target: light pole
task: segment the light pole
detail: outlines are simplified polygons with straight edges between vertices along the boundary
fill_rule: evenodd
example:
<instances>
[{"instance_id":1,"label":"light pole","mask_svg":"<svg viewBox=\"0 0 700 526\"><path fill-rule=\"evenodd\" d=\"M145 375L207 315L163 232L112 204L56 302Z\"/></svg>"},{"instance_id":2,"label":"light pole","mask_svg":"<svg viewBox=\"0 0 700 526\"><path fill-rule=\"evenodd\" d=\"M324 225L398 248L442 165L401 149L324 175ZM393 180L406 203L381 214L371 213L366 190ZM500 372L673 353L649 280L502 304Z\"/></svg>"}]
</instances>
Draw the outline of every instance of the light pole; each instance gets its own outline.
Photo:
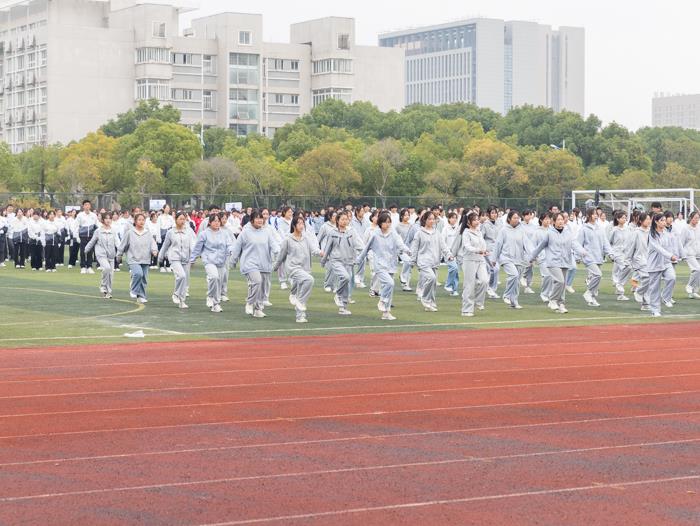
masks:
<instances>
[{"instance_id":1,"label":"light pole","mask_svg":"<svg viewBox=\"0 0 700 526\"><path fill-rule=\"evenodd\" d=\"M561 146L553 144L549 144L552 149L558 150L562 150L566 151L566 140L564 139Z\"/></svg>"}]
</instances>

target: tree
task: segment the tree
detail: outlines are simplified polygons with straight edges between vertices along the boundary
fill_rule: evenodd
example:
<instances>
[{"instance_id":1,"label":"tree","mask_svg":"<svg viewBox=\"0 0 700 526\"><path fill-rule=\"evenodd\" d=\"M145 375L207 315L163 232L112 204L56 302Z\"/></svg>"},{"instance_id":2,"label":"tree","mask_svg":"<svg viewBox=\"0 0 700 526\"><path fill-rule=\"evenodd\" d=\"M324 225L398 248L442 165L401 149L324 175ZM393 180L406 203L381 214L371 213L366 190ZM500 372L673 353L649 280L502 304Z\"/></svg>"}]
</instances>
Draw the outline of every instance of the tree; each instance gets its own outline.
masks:
<instances>
[{"instance_id":1,"label":"tree","mask_svg":"<svg viewBox=\"0 0 700 526\"><path fill-rule=\"evenodd\" d=\"M213 158L220 156L224 148L226 139L229 137L235 137L235 133L231 130L215 127L204 129L204 155L205 159ZM195 130L196 134L199 135L199 130Z\"/></svg>"},{"instance_id":2,"label":"tree","mask_svg":"<svg viewBox=\"0 0 700 526\"><path fill-rule=\"evenodd\" d=\"M150 119L155 119L163 122L176 123L180 122L181 115L179 110L172 105L168 105L161 107L158 99L151 99L147 101L140 101L138 105L135 109L131 109L124 113L118 114L116 118L111 120L106 124L102 126L101 130L105 135L116 138L125 136L134 133L140 124Z\"/></svg>"},{"instance_id":3,"label":"tree","mask_svg":"<svg viewBox=\"0 0 700 526\"><path fill-rule=\"evenodd\" d=\"M27 151L22 153L17 156L21 173L22 187L27 190L37 191L44 194L46 190L46 186L49 175L57 169L61 159L61 152L63 147L59 144L45 146L36 146Z\"/></svg>"},{"instance_id":4,"label":"tree","mask_svg":"<svg viewBox=\"0 0 700 526\"><path fill-rule=\"evenodd\" d=\"M240 182L241 176L240 170L232 160L220 157L213 158L197 162L193 168L193 178L198 192L205 194L213 201L215 195L234 193L236 184Z\"/></svg>"},{"instance_id":5,"label":"tree","mask_svg":"<svg viewBox=\"0 0 700 526\"><path fill-rule=\"evenodd\" d=\"M509 197L524 188L528 181L527 174L518 163L519 155L515 148L491 138L483 138L471 142L465 149L464 157L466 162L467 184L471 191L486 192L480 195L491 197Z\"/></svg>"},{"instance_id":6,"label":"tree","mask_svg":"<svg viewBox=\"0 0 700 526\"><path fill-rule=\"evenodd\" d=\"M454 160L444 161L438 161L435 169L426 177L426 189L422 196L428 198L442 202L446 202L451 198L458 196L460 192L464 187L466 180L466 169L462 162Z\"/></svg>"},{"instance_id":7,"label":"tree","mask_svg":"<svg viewBox=\"0 0 700 526\"><path fill-rule=\"evenodd\" d=\"M142 159L138 161L134 175L134 188L140 195L155 194L162 193L165 187L165 180L161 169L148 159Z\"/></svg>"},{"instance_id":8,"label":"tree","mask_svg":"<svg viewBox=\"0 0 700 526\"><path fill-rule=\"evenodd\" d=\"M615 188L620 189L642 189L653 188L654 186L650 172L641 170L629 169L623 172L617 179L615 183Z\"/></svg>"},{"instance_id":9,"label":"tree","mask_svg":"<svg viewBox=\"0 0 700 526\"><path fill-rule=\"evenodd\" d=\"M678 163L674 162L668 162L662 172L658 176L655 182L655 187L666 188L697 188L700 178L698 173L694 173Z\"/></svg>"},{"instance_id":10,"label":"tree","mask_svg":"<svg viewBox=\"0 0 700 526\"><path fill-rule=\"evenodd\" d=\"M324 196L328 199L337 199L346 197L351 194L360 183L362 179L353 166L353 162L351 154L339 144L323 144L308 152L298 160L299 177L296 184L297 191L303 194Z\"/></svg>"},{"instance_id":11,"label":"tree","mask_svg":"<svg viewBox=\"0 0 700 526\"><path fill-rule=\"evenodd\" d=\"M406 161L406 156L400 144L397 140L391 138L387 138L373 144L367 148L358 163L358 169L362 177L362 181L366 189L367 189L381 198L383 207L386 207L386 190L391 186L399 171L404 165Z\"/></svg>"},{"instance_id":12,"label":"tree","mask_svg":"<svg viewBox=\"0 0 700 526\"><path fill-rule=\"evenodd\" d=\"M287 192L286 182L282 175L281 166L276 157L269 139L260 135L250 135L243 141L231 138L227 139L222 153L223 157L234 161L241 175L241 186L243 190L255 196L256 202L260 203L264 197L283 194Z\"/></svg>"},{"instance_id":13,"label":"tree","mask_svg":"<svg viewBox=\"0 0 700 526\"><path fill-rule=\"evenodd\" d=\"M543 198L560 199L564 193L569 192L575 188L577 183L583 176L583 169L581 160L570 152L562 150L555 150L544 146L526 156L525 166L528 176L529 195Z\"/></svg>"},{"instance_id":14,"label":"tree","mask_svg":"<svg viewBox=\"0 0 700 526\"><path fill-rule=\"evenodd\" d=\"M12 154L8 145L4 142L0 144L0 186L2 186L8 190L17 191L22 190L22 180L19 178L21 173L18 166L17 160Z\"/></svg>"},{"instance_id":15,"label":"tree","mask_svg":"<svg viewBox=\"0 0 700 526\"><path fill-rule=\"evenodd\" d=\"M95 193L103 191L103 178L114 169L114 154L117 141L101 132L87 134L85 138L78 142L70 144L60 153L60 163L57 168L49 173L46 184L48 189L53 192L66 193L83 193L88 192Z\"/></svg>"}]
</instances>

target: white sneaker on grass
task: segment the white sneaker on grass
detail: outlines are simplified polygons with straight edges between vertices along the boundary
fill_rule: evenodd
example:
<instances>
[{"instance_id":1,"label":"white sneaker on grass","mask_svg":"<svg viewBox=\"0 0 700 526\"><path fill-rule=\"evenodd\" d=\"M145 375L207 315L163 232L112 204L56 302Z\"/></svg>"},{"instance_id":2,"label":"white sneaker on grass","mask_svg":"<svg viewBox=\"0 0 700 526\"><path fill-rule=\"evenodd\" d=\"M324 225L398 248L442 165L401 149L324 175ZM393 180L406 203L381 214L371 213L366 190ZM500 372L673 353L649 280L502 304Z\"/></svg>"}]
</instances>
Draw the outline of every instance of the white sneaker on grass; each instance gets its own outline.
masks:
<instances>
[{"instance_id":1,"label":"white sneaker on grass","mask_svg":"<svg viewBox=\"0 0 700 526\"><path fill-rule=\"evenodd\" d=\"M174 304L178 305L181 303L180 299L177 295L173 294L171 297L172 300Z\"/></svg>"},{"instance_id":2,"label":"white sneaker on grass","mask_svg":"<svg viewBox=\"0 0 700 526\"><path fill-rule=\"evenodd\" d=\"M340 307L338 313L339 315L346 316L350 316L352 313L350 311L343 307Z\"/></svg>"},{"instance_id":3,"label":"white sneaker on grass","mask_svg":"<svg viewBox=\"0 0 700 526\"><path fill-rule=\"evenodd\" d=\"M248 315L252 316L254 313L254 308L252 304L246 304L245 309L245 313Z\"/></svg>"},{"instance_id":4,"label":"white sneaker on grass","mask_svg":"<svg viewBox=\"0 0 700 526\"><path fill-rule=\"evenodd\" d=\"M261 310L255 310L253 316L255 318L265 318L267 315Z\"/></svg>"},{"instance_id":5,"label":"white sneaker on grass","mask_svg":"<svg viewBox=\"0 0 700 526\"><path fill-rule=\"evenodd\" d=\"M397 319L388 311L383 313L381 319L384 320L389 321L393 321Z\"/></svg>"},{"instance_id":6,"label":"white sneaker on grass","mask_svg":"<svg viewBox=\"0 0 700 526\"><path fill-rule=\"evenodd\" d=\"M217 304L212 307L211 308L211 312L214 313L221 313L223 310L219 304Z\"/></svg>"}]
</instances>

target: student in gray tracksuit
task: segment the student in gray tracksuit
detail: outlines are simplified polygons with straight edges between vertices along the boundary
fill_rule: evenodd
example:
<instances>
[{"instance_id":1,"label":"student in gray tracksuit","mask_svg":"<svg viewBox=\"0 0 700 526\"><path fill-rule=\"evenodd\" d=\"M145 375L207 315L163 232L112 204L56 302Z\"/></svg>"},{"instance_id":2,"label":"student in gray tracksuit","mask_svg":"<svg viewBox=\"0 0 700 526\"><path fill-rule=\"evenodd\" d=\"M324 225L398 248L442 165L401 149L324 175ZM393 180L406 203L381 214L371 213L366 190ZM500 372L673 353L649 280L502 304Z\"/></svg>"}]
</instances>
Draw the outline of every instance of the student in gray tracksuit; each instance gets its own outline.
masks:
<instances>
[{"instance_id":1,"label":"student in gray tracksuit","mask_svg":"<svg viewBox=\"0 0 700 526\"><path fill-rule=\"evenodd\" d=\"M127 229L117 252L117 258L127 256L129 268L131 273L130 294L132 298L136 298L139 303L147 303L146 289L147 285L148 272L152 256L157 255L157 244L151 233L145 226L146 221L144 213L135 214L133 227Z\"/></svg>"},{"instance_id":2,"label":"student in gray tracksuit","mask_svg":"<svg viewBox=\"0 0 700 526\"><path fill-rule=\"evenodd\" d=\"M106 299L112 299L112 289L114 269L114 263L117 252L117 238L115 233L112 229L112 219L110 213L103 213L101 216L101 225L94 233L92 237L86 246L86 252L94 252L96 258L101 270L101 278L100 291Z\"/></svg>"},{"instance_id":3,"label":"student in gray tracksuit","mask_svg":"<svg viewBox=\"0 0 700 526\"><path fill-rule=\"evenodd\" d=\"M356 232L349 228L350 218L348 212L342 211L336 215L336 230L331 231L326 238L323 249L324 254L322 264L330 266L333 281L336 287L336 292L334 300L339 309L339 314L347 316L352 314L347 308L350 300L351 284L353 268L358 252L364 248L361 243Z\"/></svg>"},{"instance_id":4,"label":"student in gray tracksuit","mask_svg":"<svg viewBox=\"0 0 700 526\"><path fill-rule=\"evenodd\" d=\"M582 260L587 269L588 274L586 279L587 289L583 296L583 298L590 307L599 307L600 305L596 299L599 292L599 288L602 278L602 272L601 267L605 260L605 257L612 254L612 250L608 241L604 228L597 224L596 208L589 208L586 212L586 222L578 233L578 241L587 254Z\"/></svg>"},{"instance_id":5,"label":"student in gray tracksuit","mask_svg":"<svg viewBox=\"0 0 700 526\"><path fill-rule=\"evenodd\" d=\"M476 306L480 310L484 310L486 291L489 281L489 276L486 259L489 255L480 227L479 214L475 212L470 212L462 217L460 228L461 234L461 240L458 258L462 263L464 285L461 310L462 316L472 317Z\"/></svg>"},{"instance_id":6,"label":"student in gray tracksuit","mask_svg":"<svg viewBox=\"0 0 700 526\"><path fill-rule=\"evenodd\" d=\"M493 254L499 233L502 228L498 221L498 208L494 206L489 206L486 211L486 219L481 226L481 230L489 253ZM488 266L490 277L489 285L487 289L487 294L492 298L498 298L497 294L499 269L499 264L497 261L495 267L491 262Z\"/></svg>"},{"instance_id":7,"label":"student in gray tracksuit","mask_svg":"<svg viewBox=\"0 0 700 526\"><path fill-rule=\"evenodd\" d=\"M327 218L327 219L320 228L317 236L318 246L323 247L326 239L330 232L335 229L335 221L336 213L334 210ZM331 278L331 271L330 266L326 265L324 268L325 272L323 285L325 292L331 292L333 289L333 284Z\"/></svg>"},{"instance_id":8,"label":"student in gray tracksuit","mask_svg":"<svg viewBox=\"0 0 700 526\"><path fill-rule=\"evenodd\" d=\"M290 233L294 212L291 207L285 205L282 209L278 218L277 227L275 231L277 237L278 247L284 238ZM289 286L287 275L286 276L284 265L277 270L277 272L281 290L287 290Z\"/></svg>"},{"instance_id":9,"label":"student in gray tracksuit","mask_svg":"<svg viewBox=\"0 0 700 526\"><path fill-rule=\"evenodd\" d=\"M694 211L689 215L688 222L688 226L681 236L681 240L683 248L686 254L686 262L691 272L686 287L686 291L690 299L700 299L698 292L700 286L700 212Z\"/></svg>"},{"instance_id":10,"label":"student in gray tracksuit","mask_svg":"<svg viewBox=\"0 0 700 526\"><path fill-rule=\"evenodd\" d=\"M635 300L641 304L641 311L650 311L649 300L649 288L648 255L649 231L652 219L647 213L643 212L638 215L638 226L634 231L634 236L632 241L629 245L625 255L630 262L638 280L638 286L634 293Z\"/></svg>"},{"instance_id":11,"label":"student in gray tracksuit","mask_svg":"<svg viewBox=\"0 0 700 526\"><path fill-rule=\"evenodd\" d=\"M625 254L634 234L627 224L627 214L623 211L616 211L613 216L613 227L610 232L609 241L611 247L613 260L612 279L619 301L629 301L625 294L625 285L632 275L632 268L630 263Z\"/></svg>"},{"instance_id":12,"label":"student in gray tracksuit","mask_svg":"<svg viewBox=\"0 0 700 526\"><path fill-rule=\"evenodd\" d=\"M356 235L356 239L360 242L361 246L360 250L364 249L364 240L366 228L365 220L365 210L362 206L356 208L355 212L352 216L349 228L354 231ZM361 265L359 265L354 275L354 286L358 288L366 288L365 279L365 262L363 261Z\"/></svg>"},{"instance_id":13,"label":"student in gray tracksuit","mask_svg":"<svg viewBox=\"0 0 700 526\"><path fill-rule=\"evenodd\" d=\"M194 263L197 258L201 256L208 284L206 304L214 314L222 312L221 304L222 298L223 282L226 275L226 270L233 247L231 237L222 227L221 214L217 213L209 215L207 226L204 231L200 231L190 257L190 264Z\"/></svg>"},{"instance_id":14,"label":"student in gray tracksuit","mask_svg":"<svg viewBox=\"0 0 700 526\"><path fill-rule=\"evenodd\" d=\"M420 221L421 227L413 239L410 247L412 262L419 269L419 279L416 289L418 299L426 310L430 312L437 312L436 298L437 278L437 273L442 256L446 261L455 259L450 250L446 245L443 238L435 227L435 215L431 212L426 212Z\"/></svg>"},{"instance_id":15,"label":"student in gray tracksuit","mask_svg":"<svg viewBox=\"0 0 700 526\"><path fill-rule=\"evenodd\" d=\"M267 316L264 312L265 304L265 291L263 283L272 272L273 262L273 257L279 253L280 247L277 235L269 228L264 228L264 219L261 211L253 211L250 219L251 227L243 230L237 239L233 249L232 265L236 265L240 259L240 272L246 277L248 284L248 293L245 310L246 314L251 315L256 318L263 318Z\"/></svg>"},{"instance_id":16,"label":"student in gray tracksuit","mask_svg":"<svg viewBox=\"0 0 700 526\"><path fill-rule=\"evenodd\" d=\"M491 264L495 267L498 263L503 268L507 275L506 288L503 297L505 303L516 309L521 309L518 299L519 295L520 279L523 268L529 263L528 254L531 249L528 242L525 230L520 225L520 215L512 209L507 215L505 227L499 232L491 259Z\"/></svg>"},{"instance_id":17,"label":"student in gray tracksuit","mask_svg":"<svg viewBox=\"0 0 700 526\"><path fill-rule=\"evenodd\" d=\"M546 267L551 278L552 284L549 292L548 301L549 308L562 314L568 313L565 304L566 280L568 272L574 264L571 254L575 253L581 256L586 256L585 251L579 242L571 227L566 224L563 214L557 213L553 215L554 225L549 227L545 235L540 237L539 243L530 256L533 261L537 259L540 254L545 250L545 260L539 264Z\"/></svg>"},{"instance_id":18,"label":"student in gray tracksuit","mask_svg":"<svg viewBox=\"0 0 700 526\"><path fill-rule=\"evenodd\" d=\"M677 254L678 245L675 238L666 229L666 218L661 214L656 214L652 220L648 248L648 260L647 264L649 276L649 294L651 315L655 317L661 316L661 309L662 297L672 297L672 293L676 280L676 274L672 264L682 259L682 254ZM674 305L667 299L664 303L669 309ZM663 294L661 285L662 279L665 283Z\"/></svg>"},{"instance_id":19,"label":"student in gray tracksuit","mask_svg":"<svg viewBox=\"0 0 700 526\"><path fill-rule=\"evenodd\" d=\"M192 253L197 240L195 233L189 225L189 219L186 213L180 211L175 218L175 227L168 230L158 256L159 265L167 258L175 278L175 283L172 301L182 309L188 308L185 302L188 292L190 280L190 262Z\"/></svg>"},{"instance_id":20,"label":"student in gray tracksuit","mask_svg":"<svg viewBox=\"0 0 700 526\"><path fill-rule=\"evenodd\" d=\"M546 265L546 249L539 253L536 259L539 268L539 272L542 280L541 284L540 297L541 300L546 303L550 302L550 297L552 290L552 277L550 272ZM548 236L548 231L552 223L552 215L548 212L542 212L539 219L540 225L534 238L534 246L538 246L543 239Z\"/></svg>"},{"instance_id":21,"label":"student in gray tracksuit","mask_svg":"<svg viewBox=\"0 0 700 526\"><path fill-rule=\"evenodd\" d=\"M400 275L400 281L402 284L402 290L406 292L412 291L410 284L412 275L413 265L412 258L404 258L402 269ZM419 210L418 217L415 222L409 225L403 242L408 246L411 246L416 235L421 227L420 221L423 214L429 212Z\"/></svg>"},{"instance_id":22,"label":"student in gray tracksuit","mask_svg":"<svg viewBox=\"0 0 700 526\"><path fill-rule=\"evenodd\" d=\"M395 281L394 276L397 269L398 259L401 254L410 254L410 250L405 244L396 230L392 229L391 214L383 211L378 217L377 222L378 228L372 232L363 250L357 259L358 265L364 262L370 252L373 256L373 266L375 275L380 285L378 308L382 315L383 320L394 321L395 317L391 314L391 310Z\"/></svg>"},{"instance_id":23,"label":"student in gray tracksuit","mask_svg":"<svg viewBox=\"0 0 700 526\"><path fill-rule=\"evenodd\" d=\"M307 303L313 289L315 281L311 273L312 257L321 255L319 247L312 236L306 235L306 223L303 215L299 215L292 220L292 232L286 235L282 241L279 253L273 267L275 272L281 265L285 265L285 274L291 286L289 301L295 307L297 323L307 323Z\"/></svg>"}]
</instances>

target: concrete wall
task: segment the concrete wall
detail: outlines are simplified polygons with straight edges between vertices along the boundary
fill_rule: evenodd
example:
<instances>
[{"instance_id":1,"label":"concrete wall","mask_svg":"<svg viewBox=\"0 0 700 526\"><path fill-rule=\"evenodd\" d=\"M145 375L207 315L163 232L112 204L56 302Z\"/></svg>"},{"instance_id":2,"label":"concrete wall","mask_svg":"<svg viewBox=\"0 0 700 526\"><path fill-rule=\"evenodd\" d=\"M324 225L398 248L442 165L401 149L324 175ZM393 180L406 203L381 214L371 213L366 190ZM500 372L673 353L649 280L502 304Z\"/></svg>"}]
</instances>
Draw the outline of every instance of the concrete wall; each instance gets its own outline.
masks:
<instances>
[{"instance_id":1,"label":"concrete wall","mask_svg":"<svg viewBox=\"0 0 700 526\"><path fill-rule=\"evenodd\" d=\"M507 26L511 33L513 49L513 96L512 103L514 107L521 106L527 104L538 106L545 106L549 103L547 99L548 85L548 66L549 57L547 51L547 39L551 30L549 26L545 26L532 22L508 22Z\"/></svg>"},{"instance_id":2,"label":"concrete wall","mask_svg":"<svg viewBox=\"0 0 700 526\"><path fill-rule=\"evenodd\" d=\"M383 48L356 46L353 52L355 58L354 65L354 76L353 101L370 101L382 111L401 110L405 105L405 51L400 48Z\"/></svg>"},{"instance_id":3,"label":"concrete wall","mask_svg":"<svg viewBox=\"0 0 700 526\"><path fill-rule=\"evenodd\" d=\"M476 46L476 104L482 107L486 107L503 114L504 107L504 21L491 19L479 19L477 23Z\"/></svg>"},{"instance_id":4,"label":"concrete wall","mask_svg":"<svg viewBox=\"0 0 700 526\"><path fill-rule=\"evenodd\" d=\"M585 33L583 28L567 27L561 27L559 31L560 37L560 83L561 109L579 113L583 115L585 111Z\"/></svg>"}]
</instances>

